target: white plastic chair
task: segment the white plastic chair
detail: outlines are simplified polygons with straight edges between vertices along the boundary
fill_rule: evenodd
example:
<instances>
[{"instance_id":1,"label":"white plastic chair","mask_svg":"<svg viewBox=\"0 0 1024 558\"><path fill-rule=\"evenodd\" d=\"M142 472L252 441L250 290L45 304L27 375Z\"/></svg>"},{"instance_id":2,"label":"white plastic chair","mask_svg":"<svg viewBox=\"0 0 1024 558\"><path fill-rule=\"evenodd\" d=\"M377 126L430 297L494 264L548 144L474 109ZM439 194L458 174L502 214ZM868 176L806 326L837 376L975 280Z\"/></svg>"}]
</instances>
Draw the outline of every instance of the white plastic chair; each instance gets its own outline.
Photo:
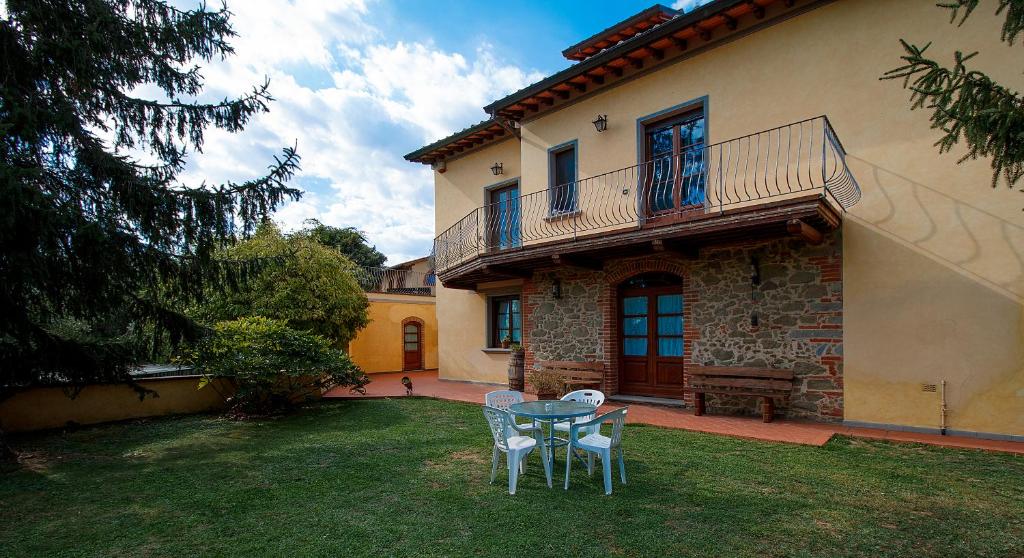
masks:
<instances>
[{"instance_id":1,"label":"white plastic chair","mask_svg":"<svg viewBox=\"0 0 1024 558\"><path fill-rule=\"evenodd\" d=\"M577 390L566 394L560 400L567 401L583 402L592 404L599 408L605 401L605 396L602 391L594 390ZM597 413L581 417L572 420L555 422L554 426L555 430L561 432L569 432L571 423L577 422L593 420ZM594 428L590 430L581 430L585 433L596 431Z\"/></svg>"},{"instance_id":2,"label":"white plastic chair","mask_svg":"<svg viewBox=\"0 0 1024 558\"><path fill-rule=\"evenodd\" d=\"M548 487L552 488L552 476L551 465L543 439L542 428L532 426L522 427L514 423L509 412L489 406L483 406L483 413L488 422L494 442L490 483L495 481L501 452L507 455L509 479L509 494L514 495L523 463L530 452L539 447ZM516 433L512 436L507 435L509 431Z\"/></svg>"},{"instance_id":3,"label":"white plastic chair","mask_svg":"<svg viewBox=\"0 0 1024 558\"><path fill-rule=\"evenodd\" d=\"M511 390L497 390L486 393L484 397L484 405L505 411L510 411L511 405L524 402L524 397L522 392ZM525 424L516 422L514 416L511 421L522 427L537 426L536 421L532 421ZM510 430L506 436L513 436L517 434Z\"/></svg>"},{"instance_id":4,"label":"white plastic chair","mask_svg":"<svg viewBox=\"0 0 1024 558\"><path fill-rule=\"evenodd\" d=\"M595 454L600 456L602 463L605 494L609 496L612 492L611 475L611 463L612 453L617 450L620 475L622 484L626 484L626 479L621 442L628 406L600 416L590 421L573 423L570 428L569 444L567 455L564 487L567 491L569 485L570 471L574 448L578 448L587 452L588 460L588 475L593 473L593 458ZM611 423L611 437L600 434L600 426L605 423ZM597 430L578 438L579 433L593 428Z\"/></svg>"}]
</instances>

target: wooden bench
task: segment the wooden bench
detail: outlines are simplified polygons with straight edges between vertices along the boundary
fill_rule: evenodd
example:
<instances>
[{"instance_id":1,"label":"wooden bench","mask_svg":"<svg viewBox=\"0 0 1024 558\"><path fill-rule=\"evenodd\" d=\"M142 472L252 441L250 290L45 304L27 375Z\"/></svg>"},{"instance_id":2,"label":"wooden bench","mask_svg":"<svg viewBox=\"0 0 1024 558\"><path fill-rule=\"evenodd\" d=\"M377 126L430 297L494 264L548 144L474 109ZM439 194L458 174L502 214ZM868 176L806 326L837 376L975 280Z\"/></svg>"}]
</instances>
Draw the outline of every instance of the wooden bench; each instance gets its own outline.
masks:
<instances>
[{"instance_id":1,"label":"wooden bench","mask_svg":"<svg viewBox=\"0 0 1024 558\"><path fill-rule=\"evenodd\" d=\"M541 370L552 372L563 376L564 390L568 392L577 389L600 388L603 382L605 367L603 363L595 362L549 361L540 361Z\"/></svg>"},{"instance_id":2,"label":"wooden bench","mask_svg":"<svg viewBox=\"0 0 1024 558\"><path fill-rule=\"evenodd\" d=\"M763 422L772 422L774 412L774 398L787 398L792 390L794 373L789 370L740 367L699 366L690 368L690 387L695 395L695 416L702 416L705 411L705 393L764 397Z\"/></svg>"}]
</instances>

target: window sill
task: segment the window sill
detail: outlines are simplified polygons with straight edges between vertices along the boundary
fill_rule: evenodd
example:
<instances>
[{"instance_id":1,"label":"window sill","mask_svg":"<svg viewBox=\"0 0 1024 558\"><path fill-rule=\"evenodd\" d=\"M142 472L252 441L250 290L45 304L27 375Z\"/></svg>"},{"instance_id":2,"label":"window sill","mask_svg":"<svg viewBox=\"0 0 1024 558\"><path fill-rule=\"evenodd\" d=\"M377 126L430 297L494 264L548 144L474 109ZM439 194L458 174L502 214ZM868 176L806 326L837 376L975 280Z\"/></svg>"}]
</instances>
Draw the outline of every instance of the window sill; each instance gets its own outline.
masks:
<instances>
[{"instance_id":1,"label":"window sill","mask_svg":"<svg viewBox=\"0 0 1024 558\"><path fill-rule=\"evenodd\" d=\"M581 215L583 212L579 209L575 209L573 210L556 212L552 212L545 216L544 220L549 222L566 218L575 217Z\"/></svg>"},{"instance_id":2,"label":"window sill","mask_svg":"<svg viewBox=\"0 0 1024 558\"><path fill-rule=\"evenodd\" d=\"M498 348L482 348L481 351L488 354L507 354L511 352L511 349L496 347Z\"/></svg>"}]
</instances>

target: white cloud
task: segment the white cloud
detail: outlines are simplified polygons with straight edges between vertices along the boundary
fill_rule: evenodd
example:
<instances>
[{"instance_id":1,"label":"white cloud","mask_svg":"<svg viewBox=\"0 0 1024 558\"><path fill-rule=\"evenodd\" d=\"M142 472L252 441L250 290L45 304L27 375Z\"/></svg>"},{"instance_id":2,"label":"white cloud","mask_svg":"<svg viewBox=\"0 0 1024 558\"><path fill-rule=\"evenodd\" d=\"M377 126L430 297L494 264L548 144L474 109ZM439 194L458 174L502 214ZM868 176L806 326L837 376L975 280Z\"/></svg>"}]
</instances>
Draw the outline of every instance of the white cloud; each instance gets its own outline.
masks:
<instances>
[{"instance_id":1,"label":"white cloud","mask_svg":"<svg viewBox=\"0 0 1024 558\"><path fill-rule=\"evenodd\" d=\"M694 9L710 2L712 0L677 0L670 6L674 9L686 12L692 11Z\"/></svg>"},{"instance_id":2,"label":"white cloud","mask_svg":"<svg viewBox=\"0 0 1024 558\"><path fill-rule=\"evenodd\" d=\"M426 167L403 161L402 154L485 118L481 108L491 100L543 77L499 60L486 43L469 53L446 52L432 44L408 43L384 37L381 31L368 24L373 6L358 0L324 3L302 0L291 2L284 18L279 0L248 0L228 5L235 14L235 56L203 69L209 98L236 96L269 75L274 103L239 135L211 129L207 135L203 153L192 160L185 180L243 180L263 172L274 154L297 141L303 169L295 182L308 191L301 201L284 206L275 216L286 228L299 227L304 219L316 218L327 224L358 227L394 263L428 254L434 234L432 173Z\"/></svg>"}]
</instances>

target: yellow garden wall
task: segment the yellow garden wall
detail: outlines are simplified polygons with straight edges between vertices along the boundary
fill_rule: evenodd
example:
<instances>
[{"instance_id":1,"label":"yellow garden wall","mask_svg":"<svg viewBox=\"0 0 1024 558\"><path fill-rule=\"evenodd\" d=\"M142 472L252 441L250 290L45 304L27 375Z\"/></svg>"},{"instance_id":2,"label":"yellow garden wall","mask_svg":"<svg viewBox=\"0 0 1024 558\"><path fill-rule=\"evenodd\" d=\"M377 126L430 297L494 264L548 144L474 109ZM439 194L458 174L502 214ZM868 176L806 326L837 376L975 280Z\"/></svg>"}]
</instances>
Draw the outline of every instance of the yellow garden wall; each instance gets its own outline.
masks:
<instances>
[{"instance_id":1,"label":"yellow garden wall","mask_svg":"<svg viewBox=\"0 0 1024 558\"><path fill-rule=\"evenodd\" d=\"M845 417L847 421L938 428L938 394L921 391L921 384L948 381L949 427L955 430L1024 435L1024 217L1022 196L1003 187L992 190L987 160L955 164L961 153L938 155L926 111L908 111L908 96L898 83L877 78L900 63L900 37L919 44L936 41L929 53L948 64L954 48L981 53L971 62L1015 89L1024 90L1020 50L998 42L1000 22L984 4L961 29L949 24L948 15L931 0L837 0L586 98L554 112L523 123L520 170L508 162L517 142L509 141L449 162L447 174L436 174L437 232L442 231L483 201L483 187L495 181L486 168L502 159L508 176L522 175L521 190L525 193L547 188L547 148L577 139L580 179L637 163L637 119L698 98L708 100L708 140L712 143L823 114L828 116L849 155L849 164L865 197L845 218L843 236ZM438 289L442 377L493 380L499 377L497 364L479 354L485 330L485 308L482 295ZM608 114L608 131L598 134L591 123L596 114Z\"/></svg>"},{"instance_id":2,"label":"yellow garden wall","mask_svg":"<svg viewBox=\"0 0 1024 558\"><path fill-rule=\"evenodd\" d=\"M401 371L403 367L402 322L407 318L417 318L424 323L423 335L424 363L426 369L436 369L438 365L438 326L435 311L435 302L433 297L391 294L367 293L369 301L369 325L360 331L349 347L350 356L367 373Z\"/></svg>"},{"instance_id":3,"label":"yellow garden wall","mask_svg":"<svg viewBox=\"0 0 1024 558\"><path fill-rule=\"evenodd\" d=\"M157 392L158 397L147 396L144 400L140 400L137 393L130 387L123 385L106 385L88 386L74 399L68 398L62 388L37 388L19 393L0 403L0 427L9 432L20 432L63 427L72 422L82 425L164 415L198 413L223 409L223 400L212 385L198 390L198 377L168 377L139 380L139 385ZM225 392L228 388L226 383L218 382L218 387Z\"/></svg>"}]
</instances>

